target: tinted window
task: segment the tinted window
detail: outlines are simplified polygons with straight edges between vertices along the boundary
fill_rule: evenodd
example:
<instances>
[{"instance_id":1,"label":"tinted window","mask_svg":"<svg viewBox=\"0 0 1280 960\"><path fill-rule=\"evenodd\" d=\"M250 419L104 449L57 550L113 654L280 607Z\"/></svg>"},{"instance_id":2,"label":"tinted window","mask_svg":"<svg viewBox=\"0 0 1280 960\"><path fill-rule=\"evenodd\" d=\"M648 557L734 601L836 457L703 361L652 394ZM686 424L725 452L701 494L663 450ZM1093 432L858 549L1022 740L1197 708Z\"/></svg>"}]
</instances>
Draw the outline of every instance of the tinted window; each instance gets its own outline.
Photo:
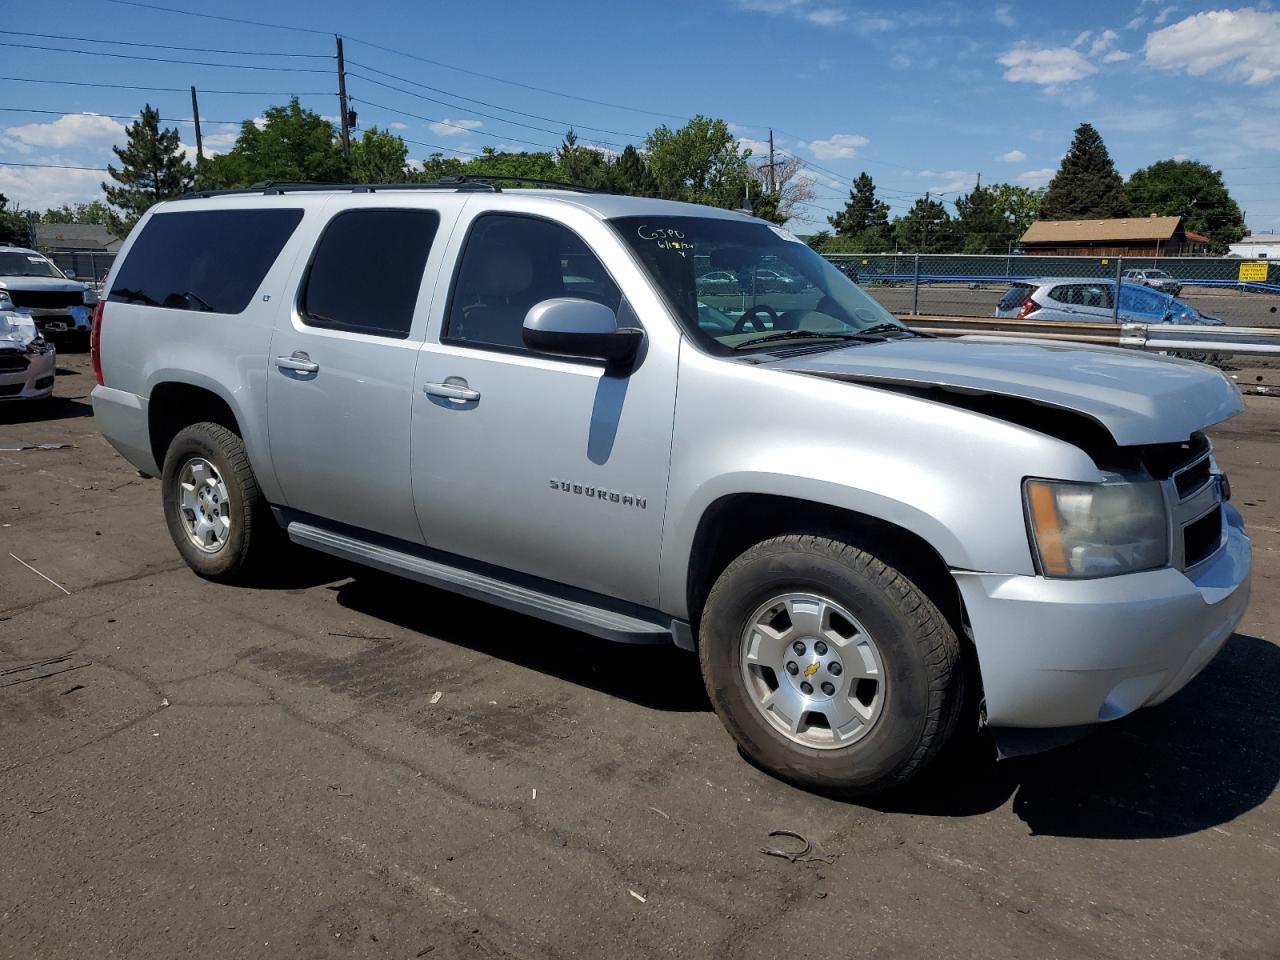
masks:
<instances>
[{"instance_id":1,"label":"tinted window","mask_svg":"<svg viewBox=\"0 0 1280 960\"><path fill-rule=\"evenodd\" d=\"M999 309L1004 310L1020 308L1033 289L1030 285L1020 284L1014 284L1005 292L998 305Z\"/></svg>"},{"instance_id":2,"label":"tinted window","mask_svg":"<svg viewBox=\"0 0 1280 960\"><path fill-rule=\"evenodd\" d=\"M428 254L440 221L437 212L420 210L353 210L335 216L324 230L309 267L301 304L303 319L308 325L401 338L408 337Z\"/></svg>"},{"instance_id":3,"label":"tinted window","mask_svg":"<svg viewBox=\"0 0 1280 960\"><path fill-rule=\"evenodd\" d=\"M152 217L137 237L117 275L109 295L109 300L178 309L235 314L245 309L301 219L301 209L208 210L158 214Z\"/></svg>"},{"instance_id":4,"label":"tinted window","mask_svg":"<svg viewBox=\"0 0 1280 960\"><path fill-rule=\"evenodd\" d=\"M1051 297L1061 303L1096 308L1110 308L1112 304L1112 290L1110 286L1105 284L1070 284L1057 286L1051 293Z\"/></svg>"},{"instance_id":5,"label":"tinted window","mask_svg":"<svg viewBox=\"0 0 1280 960\"><path fill-rule=\"evenodd\" d=\"M477 219L467 240L454 288L445 335L447 339L506 347L523 347L522 324L529 309L544 299L568 296L596 301L618 311L621 299L620 292L598 259L575 233L558 224L534 218L487 214Z\"/></svg>"}]
</instances>

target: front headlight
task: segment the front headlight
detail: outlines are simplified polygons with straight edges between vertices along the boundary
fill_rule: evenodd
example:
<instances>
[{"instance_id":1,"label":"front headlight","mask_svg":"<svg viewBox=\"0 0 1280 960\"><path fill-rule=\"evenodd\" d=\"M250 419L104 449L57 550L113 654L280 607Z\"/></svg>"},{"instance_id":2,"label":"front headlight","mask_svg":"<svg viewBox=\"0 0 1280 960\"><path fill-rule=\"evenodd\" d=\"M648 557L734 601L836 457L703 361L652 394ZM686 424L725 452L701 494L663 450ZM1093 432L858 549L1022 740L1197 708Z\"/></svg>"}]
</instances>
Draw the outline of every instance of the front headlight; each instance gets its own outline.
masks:
<instances>
[{"instance_id":1,"label":"front headlight","mask_svg":"<svg viewBox=\"0 0 1280 960\"><path fill-rule=\"evenodd\" d=\"M29 354L36 355L44 355L52 349L52 345L41 336L37 336L27 343L26 350Z\"/></svg>"},{"instance_id":2,"label":"front headlight","mask_svg":"<svg viewBox=\"0 0 1280 960\"><path fill-rule=\"evenodd\" d=\"M13 305L12 300L8 292L4 290L0 290L0 310L4 310L11 309Z\"/></svg>"},{"instance_id":3,"label":"front headlight","mask_svg":"<svg viewBox=\"0 0 1280 960\"><path fill-rule=\"evenodd\" d=\"M1117 575L1161 567L1169 562L1168 526L1164 499L1160 484L1154 481L1119 482L1097 484L1029 479L1023 482L1028 527L1041 573L1050 578L1090 578Z\"/></svg>"},{"instance_id":4,"label":"front headlight","mask_svg":"<svg viewBox=\"0 0 1280 960\"><path fill-rule=\"evenodd\" d=\"M95 291L86 288L83 295L83 303L87 306L95 306L97 303L99 298Z\"/></svg>"}]
</instances>

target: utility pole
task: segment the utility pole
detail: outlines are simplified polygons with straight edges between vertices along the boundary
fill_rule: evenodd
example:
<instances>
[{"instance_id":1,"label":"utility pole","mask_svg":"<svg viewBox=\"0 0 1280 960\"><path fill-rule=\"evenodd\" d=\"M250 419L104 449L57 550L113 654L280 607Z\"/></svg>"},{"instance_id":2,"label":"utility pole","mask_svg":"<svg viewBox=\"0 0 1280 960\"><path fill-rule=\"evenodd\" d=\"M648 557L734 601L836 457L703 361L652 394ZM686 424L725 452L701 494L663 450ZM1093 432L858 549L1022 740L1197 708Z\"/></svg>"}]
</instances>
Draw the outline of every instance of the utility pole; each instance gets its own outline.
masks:
<instances>
[{"instance_id":1,"label":"utility pole","mask_svg":"<svg viewBox=\"0 0 1280 960\"><path fill-rule=\"evenodd\" d=\"M930 194L927 190L925 197L924 217L922 223L922 231L921 252L927 250L927 241L930 210Z\"/></svg>"},{"instance_id":2,"label":"utility pole","mask_svg":"<svg viewBox=\"0 0 1280 960\"><path fill-rule=\"evenodd\" d=\"M349 118L342 36L336 35L336 51L338 78L338 93L340 104L341 138L344 158L349 158L350 150L350 133Z\"/></svg>"},{"instance_id":3,"label":"utility pole","mask_svg":"<svg viewBox=\"0 0 1280 960\"><path fill-rule=\"evenodd\" d=\"M775 193L775 170L774 143L773 132L771 128L769 130L769 158L768 191L771 195Z\"/></svg>"},{"instance_id":4,"label":"utility pole","mask_svg":"<svg viewBox=\"0 0 1280 960\"><path fill-rule=\"evenodd\" d=\"M201 126L196 87L191 85L191 96L197 155L196 170L197 185L199 183L204 161Z\"/></svg>"}]
</instances>

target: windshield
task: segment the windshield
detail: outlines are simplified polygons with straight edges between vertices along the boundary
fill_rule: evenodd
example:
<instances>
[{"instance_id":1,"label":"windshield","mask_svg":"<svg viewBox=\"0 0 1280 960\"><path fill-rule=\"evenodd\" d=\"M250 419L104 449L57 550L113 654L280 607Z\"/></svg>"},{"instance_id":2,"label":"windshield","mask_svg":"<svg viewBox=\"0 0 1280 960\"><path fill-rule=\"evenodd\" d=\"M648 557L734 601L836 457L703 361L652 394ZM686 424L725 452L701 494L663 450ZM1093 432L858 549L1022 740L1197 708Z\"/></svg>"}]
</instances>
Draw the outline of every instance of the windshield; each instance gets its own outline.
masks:
<instances>
[{"instance_id":1,"label":"windshield","mask_svg":"<svg viewBox=\"0 0 1280 960\"><path fill-rule=\"evenodd\" d=\"M910 332L836 268L789 233L762 223L704 217L652 217L621 217L610 222L636 254L692 336L713 352L786 349L803 345L811 349L822 340L833 347L848 339L875 339Z\"/></svg>"},{"instance_id":2,"label":"windshield","mask_svg":"<svg viewBox=\"0 0 1280 960\"><path fill-rule=\"evenodd\" d=\"M1145 274L1148 279L1171 279L1169 274L1162 270L1156 270L1147 270Z\"/></svg>"},{"instance_id":3,"label":"windshield","mask_svg":"<svg viewBox=\"0 0 1280 960\"><path fill-rule=\"evenodd\" d=\"M0 276L24 276L47 277L61 279L64 277L53 263L38 254L19 251L0 251Z\"/></svg>"}]
</instances>

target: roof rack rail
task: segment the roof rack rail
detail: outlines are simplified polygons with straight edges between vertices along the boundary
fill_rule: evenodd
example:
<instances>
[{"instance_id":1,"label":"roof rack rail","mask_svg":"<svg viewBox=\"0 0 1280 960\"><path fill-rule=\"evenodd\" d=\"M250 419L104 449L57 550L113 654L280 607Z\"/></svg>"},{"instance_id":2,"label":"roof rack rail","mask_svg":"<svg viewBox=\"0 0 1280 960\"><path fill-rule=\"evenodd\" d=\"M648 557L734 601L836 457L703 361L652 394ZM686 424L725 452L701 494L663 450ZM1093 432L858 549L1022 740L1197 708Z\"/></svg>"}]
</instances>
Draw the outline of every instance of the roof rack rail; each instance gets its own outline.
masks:
<instances>
[{"instance_id":1,"label":"roof rack rail","mask_svg":"<svg viewBox=\"0 0 1280 960\"><path fill-rule=\"evenodd\" d=\"M369 193L400 190L439 190L501 192L495 181L531 184L586 193L604 192L577 184L545 179L494 174L467 174L438 180L412 183L368 184L273 181L263 182L241 188L188 191L181 199L194 199L251 194L276 195L307 192L338 192Z\"/></svg>"}]
</instances>

